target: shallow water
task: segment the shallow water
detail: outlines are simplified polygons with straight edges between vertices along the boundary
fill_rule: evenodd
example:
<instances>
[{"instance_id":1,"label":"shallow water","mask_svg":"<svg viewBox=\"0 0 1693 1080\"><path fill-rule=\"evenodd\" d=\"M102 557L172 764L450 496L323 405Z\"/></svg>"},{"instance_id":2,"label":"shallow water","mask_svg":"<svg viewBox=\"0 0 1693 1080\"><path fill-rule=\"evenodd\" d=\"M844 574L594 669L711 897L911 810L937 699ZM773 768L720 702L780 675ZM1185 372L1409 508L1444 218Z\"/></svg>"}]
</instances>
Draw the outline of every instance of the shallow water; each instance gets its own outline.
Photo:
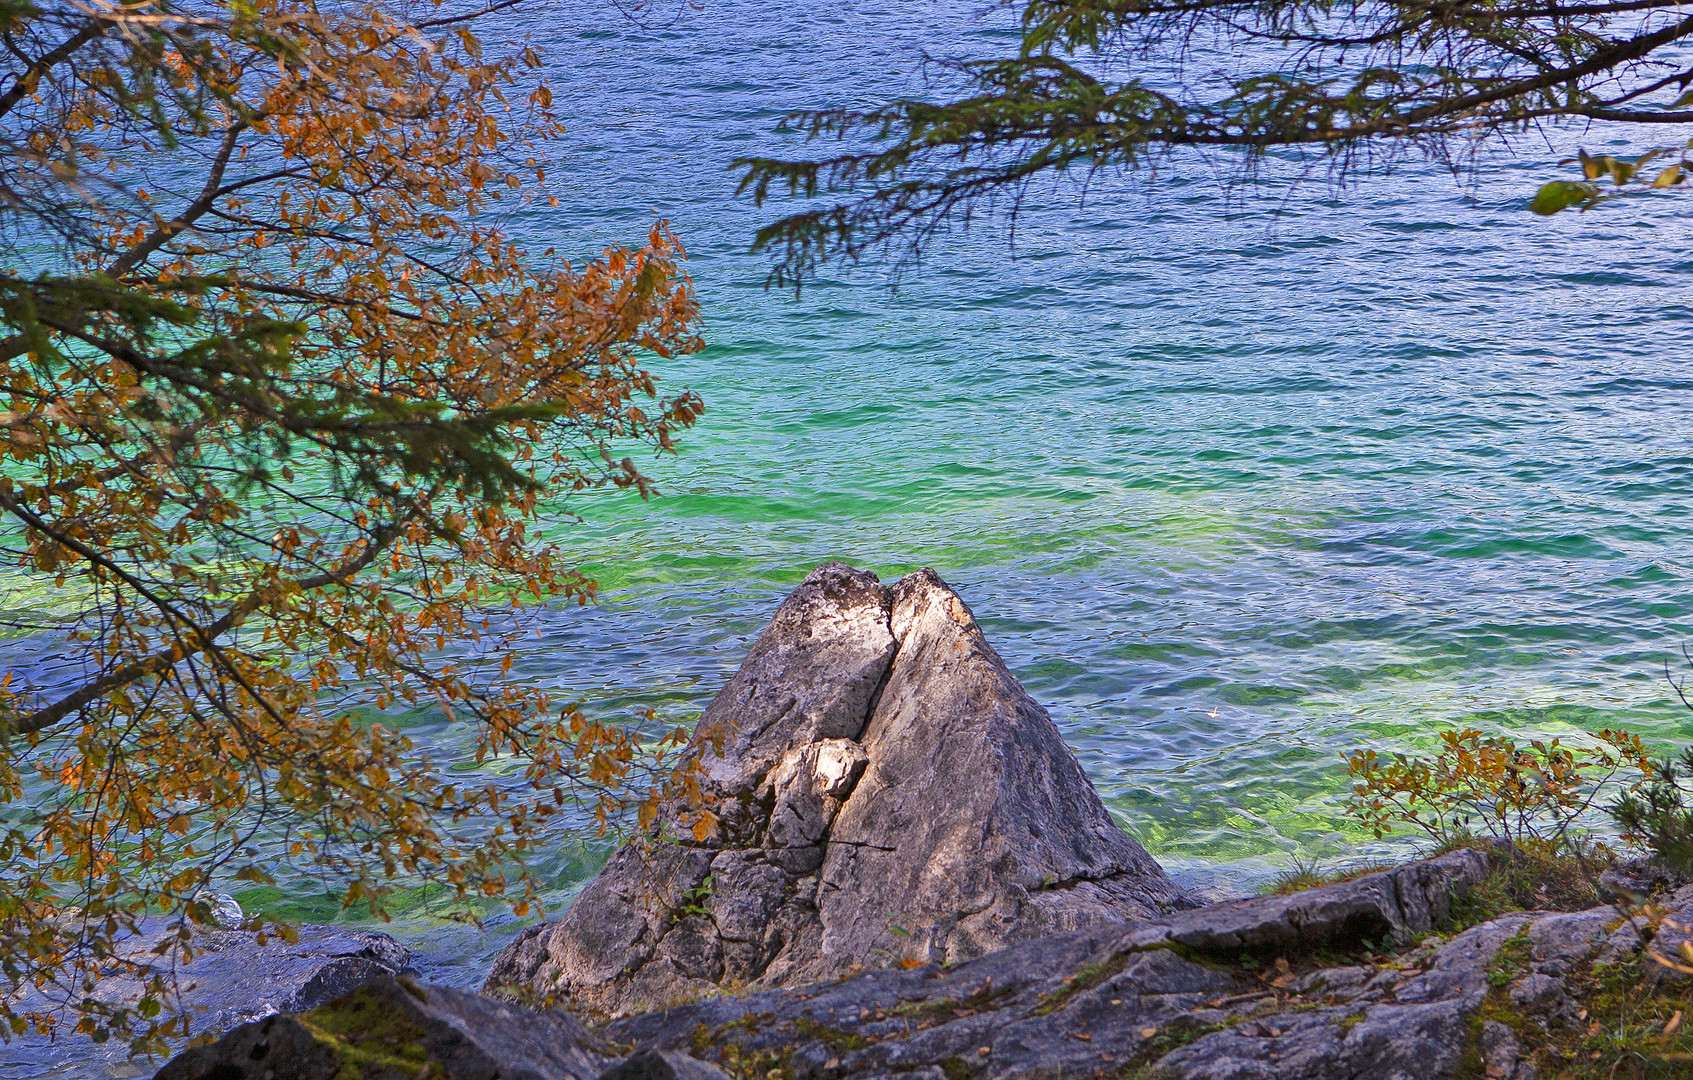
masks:
<instances>
[{"instance_id":1,"label":"shallow water","mask_svg":"<svg viewBox=\"0 0 1693 1080\"><path fill-rule=\"evenodd\" d=\"M922 89L919 50L952 53L1003 43L1004 28L966 4L842 3L799 11L764 0L709 0L704 10L643 12L664 25L643 29L607 7L569 0L538 9L524 28L547 47L571 129L556 210L525 212L514 224L536 246L585 253L610 240L638 240L654 214L666 216L690 247L711 349L659 368L668 385L697 387L710 409L677 458L651 463L661 497L595 496L571 504L586 520L553 529L606 586L598 608L548 611L518 658L519 672L616 717L649 708L685 723L721 685L781 596L820 560L836 557L890 576L929 564L962 592L1009 665L1053 715L1122 823L1179 875L1252 889L1297 857L1334 863L1403 850L1361 834L1342 817L1346 753L1423 742L1445 724L1564 736L1620 724L1665 744L1693 737L1693 720L1669 692L1664 666L1693 635L1689 604L1693 351L1685 198L1539 220L1524 205L1565 147L1526 146L1463 180L1419 162L1350 190L1282 184L1299 166L1271 161L1263 194L1227 186L1227 163L1175 162L1150 190L1135 180L1097 185L1082 208L1069 190L1036 190L1012 248L991 229L952 237L894 293L878 268L830 274L800 297L764 291L764 263L745 249L762 213L733 198L729 158L775 144L774 123L788 107L870 103ZM512 926L452 932L420 914L393 929L428 949L430 977L471 984ZM603 856L603 844L566 837L543 869L562 902ZM245 894L246 903L323 919L333 910L303 881L287 896ZM452 745L455 732L425 721L412 735ZM39 1057L0 1076L41 1075Z\"/></svg>"}]
</instances>

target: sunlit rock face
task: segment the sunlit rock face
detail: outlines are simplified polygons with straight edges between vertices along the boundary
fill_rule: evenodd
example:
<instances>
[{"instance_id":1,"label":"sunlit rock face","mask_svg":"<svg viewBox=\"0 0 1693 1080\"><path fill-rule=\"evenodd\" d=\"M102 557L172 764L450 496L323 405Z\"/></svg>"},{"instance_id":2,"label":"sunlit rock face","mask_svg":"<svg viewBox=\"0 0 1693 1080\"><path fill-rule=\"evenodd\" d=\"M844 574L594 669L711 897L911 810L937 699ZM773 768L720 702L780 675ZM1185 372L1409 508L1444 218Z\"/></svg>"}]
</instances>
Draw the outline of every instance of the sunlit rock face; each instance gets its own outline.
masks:
<instances>
[{"instance_id":1,"label":"sunlit rock face","mask_svg":"<svg viewBox=\"0 0 1693 1080\"><path fill-rule=\"evenodd\" d=\"M831 562L819 567L784 601L732 680L707 708L691 750L721 820L716 836L695 843L679 807L669 807L652 830L616 853L561 920L528 930L497 957L487 987L559 996L578 1008L604 1014L663 1005L732 987L800 985L854 968L964 961L1019 940L1143 919L1193 905L1150 856L1114 823L1046 712L1021 688L986 641L963 599L928 569L885 587L874 575ZM720 755L704 733L722 731Z\"/></svg>"}]
</instances>

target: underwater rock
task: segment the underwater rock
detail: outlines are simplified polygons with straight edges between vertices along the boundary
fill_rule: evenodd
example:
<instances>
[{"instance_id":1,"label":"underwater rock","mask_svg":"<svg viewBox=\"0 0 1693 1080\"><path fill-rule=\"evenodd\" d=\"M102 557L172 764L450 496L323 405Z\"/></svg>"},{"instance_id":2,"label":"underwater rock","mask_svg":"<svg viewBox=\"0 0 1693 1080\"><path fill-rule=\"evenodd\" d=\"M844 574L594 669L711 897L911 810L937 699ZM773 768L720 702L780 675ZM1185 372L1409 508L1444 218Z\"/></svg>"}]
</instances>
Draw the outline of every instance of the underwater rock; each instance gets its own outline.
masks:
<instances>
[{"instance_id":1,"label":"underwater rock","mask_svg":"<svg viewBox=\"0 0 1693 1080\"><path fill-rule=\"evenodd\" d=\"M794 986L868 966L961 962L1020 940L1153 918L1194 904L1113 820L1046 712L1020 686L986 640L963 600L930 569L885 587L871 574L830 562L816 569L782 604L734 677L706 710L691 749L720 818L716 835L695 842L684 807L668 807L654 828L616 853L560 920L527 930L498 956L485 988L555 997L578 1009L603 1015L673 1003L735 986Z\"/></svg>"},{"instance_id":2,"label":"underwater rock","mask_svg":"<svg viewBox=\"0 0 1693 1080\"><path fill-rule=\"evenodd\" d=\"M142 967L107 973L94 991L98 1000L113 1006L132 1007L146 994L149 973L160 970L171 975L178 1004L188 1017L193 1031L222 1031L242 1022L275 1013L309 1010L348 991L375 976L401 974L410 970L410 952L388 934L301 924L296 941L291 945L275 934L262 946L251 931L200 927L193 934L193 957L187 960L176 947L176 920L155 916L142 920L136 934L118 941L119 956ZM12 1047L24 1050L47 1041L45 1036L29 1034L16 1037ZM105 1045L114 1062L125 1058L124 1039L114 1039ZM27 994L17 1002L24 1007L52 1007Z\"/></svg>"}]
</instances>

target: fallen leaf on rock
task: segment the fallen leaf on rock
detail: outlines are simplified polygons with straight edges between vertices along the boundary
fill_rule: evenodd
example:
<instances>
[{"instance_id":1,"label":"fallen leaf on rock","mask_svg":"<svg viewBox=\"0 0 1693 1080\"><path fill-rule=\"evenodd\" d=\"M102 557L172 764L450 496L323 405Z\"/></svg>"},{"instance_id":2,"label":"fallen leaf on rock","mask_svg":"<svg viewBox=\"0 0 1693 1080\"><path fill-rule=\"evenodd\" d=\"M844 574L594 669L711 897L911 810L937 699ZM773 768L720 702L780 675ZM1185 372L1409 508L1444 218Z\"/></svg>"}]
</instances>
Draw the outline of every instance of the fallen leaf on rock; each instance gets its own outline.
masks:
<instances>
[{"instance_id":1,"label":"fallen leaf on rock","mask_svg":"<svg viewBox=\"0 0 1693 1080\"><path fill-rule=\"evenodd\" d=\"M1091 1042L1091 1035L1085 1033L1073 1032L1072 1031L1071 1036L1080 1041Z\"/></svg>"},{"instance_id":2,"label":"fallen leaf on rock","mask_svg":"<svg viewBox=\"0 0 1693 1080\"><path fill-rule=\"evenodd\" d=\"M1150 1039L1156 1035L1158 1029L1155 1027L1150 1027L1141 1029L1139 1033L1142 1038Z\"/></svg>"}]
</instances>

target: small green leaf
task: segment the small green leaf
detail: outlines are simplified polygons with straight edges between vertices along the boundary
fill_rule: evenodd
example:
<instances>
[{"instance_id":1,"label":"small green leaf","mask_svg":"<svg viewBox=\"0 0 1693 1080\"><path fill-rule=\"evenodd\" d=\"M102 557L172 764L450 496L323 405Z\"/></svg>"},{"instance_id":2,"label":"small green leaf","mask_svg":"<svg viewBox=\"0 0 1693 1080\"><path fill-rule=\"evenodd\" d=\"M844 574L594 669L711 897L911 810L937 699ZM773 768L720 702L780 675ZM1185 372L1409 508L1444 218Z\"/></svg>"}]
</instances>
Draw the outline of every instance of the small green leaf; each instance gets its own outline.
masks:
<instances>
[{"instance_id":1,"label":"small green leaf","mask_svg":"<svg viewBox=\"0 0 1693 1080\"><path fill-rule=\"evenodd\" d=\"M1652 183L1652 188L1665 188L1682 182L1682 165L1678 163L1669 166L1662 170Z\"/></svg>"},{"instance_id":2,"label":"small green leaf","mask_svg":"<svg viewBox=\"0 0 1693 1080\"><path fill-rule=\"evenodd\" d=\"M1551 181L1541 187L1531 203L1530 209L1537 214L1549 216L1587 201L1594 193L1591 185L1569 181Z\"/></svg>"}]
</instances>

